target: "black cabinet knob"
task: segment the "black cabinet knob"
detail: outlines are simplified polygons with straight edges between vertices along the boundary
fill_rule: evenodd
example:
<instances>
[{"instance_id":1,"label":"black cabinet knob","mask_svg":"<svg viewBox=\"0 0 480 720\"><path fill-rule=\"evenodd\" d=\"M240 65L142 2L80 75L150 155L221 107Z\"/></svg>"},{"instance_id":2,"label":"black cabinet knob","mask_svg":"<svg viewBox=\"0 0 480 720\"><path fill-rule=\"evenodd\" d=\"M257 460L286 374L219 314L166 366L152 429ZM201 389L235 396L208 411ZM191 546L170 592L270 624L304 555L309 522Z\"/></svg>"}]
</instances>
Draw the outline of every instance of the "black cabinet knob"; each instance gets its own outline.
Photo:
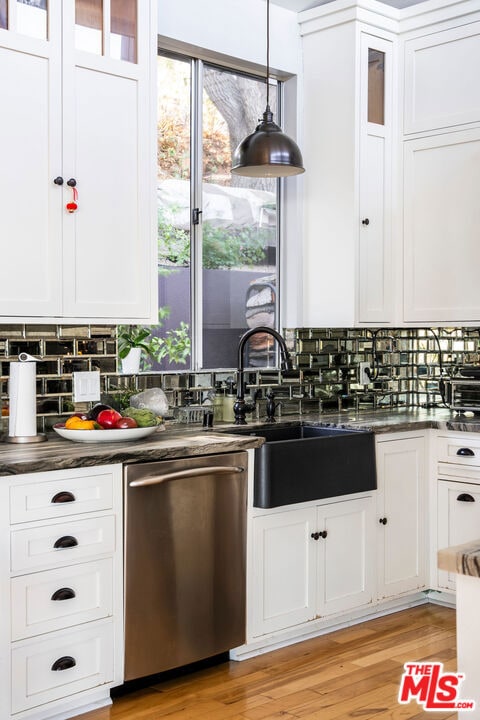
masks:
<instances>
[{"instance_id":1,"label":"black cabinet knob","mask_svg":"<svg viewBox=\"0 0 480 720\"><path fill-rule=\"evenodd\" d=\"M54 184L55 184L59 186L63 185L64 179L63 181L63 177L59 176L58 176L53 180Z\"/></svg>"},{"instance_id":2,"label":"black cabinet knob","mask_svg":"<svg viewBox=\"0 0 480 720\"><path fill-rule=\"evenodd\" d=\"M59 503L74 502L75 500L75 496L71 492L67 491L60 491L53 496L51 503L55 503L55 504Z\"/></svg>"},{"instance_id":3,"label":"black cabinet knob","mask_svg":"<svg viewBox=\"0 0 480 720\"><path fill-rule=\"evenodd\" d=\"M385 525L387 524L387 518L385 517L379 519L379 523Z\"/></svg>"},{"instance_id":4,"label":"black cabinet knob","mask_svg":"<svg viewBox=\"0 0 480 720\"><path fill-rule=\"evenodd\" d=\"M55 661L51 667L51 671L61 671L69 669L76 666L76 660L71 656L62 656Z\"/></svg>"},{"instance_id":5,"label":"black cabinet knob","mask_svg":"<svg viewBox=\"0 0 480 720\"><path fill-rule=\"evenodd\" d=\"M71 178L67 181L67 185L71 187L76 187L77 183L77 182L75 178Z\"/></svg>"},{"instance_id":6,"label":"black cabinet knob","mask_svg":"<svg viewBox=\"0 0 480 720\"><path fill-rule=\"evenodd\" d=\"M62 536L56 540L54 544L54 548L58 549L62 549L74 547L78 545L78 541L75 537L71 536Z\"/></svg>"},{"instance_id":7,"label":"black cabinet knob","mask_svg":"<svg viewBox=\"0 0 480 720\"><path fill-rule=\"evenodd\" d=\"M465 447L463 447L458 449L456 455L458 456L471 457L475 456L475 455L474 451L469 448Z\"/></svg>"},{"instance_id":8,"label":"black cabinet knob","mask_svg":"<svg viewBox=\"0 0 480 720\"><path fill-rule=\"evenodd\" d=\"M76 594L74 590L70 588L60 588L53 593L51 597L51 601L62 601L72 599L76 597Z\"/></svg>"},{"instance_id":9,"label":"black cabinet knob","mask_svg":"<svg viewBox=\"0 0 480 720\"><path fill-rule=\"evenodd\" d=\"M368 226L370 222L369 218L365 218L361 220L362 224L362 225L367 226Z\"/></svg>"},{"instance_id":10,"label":"black cabinet knob","mask_svg":"<svg viewBox=\"0 0 480 720\"><path fill-rule=\"evenodd\" d=\"M326 538L327 536L327 532L325 529L324 531L311 533L311 538L315 539L313 540L317 540L320 538Z\"/></svg>"},{"instance_id":11,"label":"black cabinet knob","mask_svg":"<svg viewBox=\"0 0 480 720\"><path fill-rule=\"evenodd\" d=\"M462 493L457 497L457 501L464 502L475 502L475 499L471 494L467 493Z\"/></svg>"}]
</instances>

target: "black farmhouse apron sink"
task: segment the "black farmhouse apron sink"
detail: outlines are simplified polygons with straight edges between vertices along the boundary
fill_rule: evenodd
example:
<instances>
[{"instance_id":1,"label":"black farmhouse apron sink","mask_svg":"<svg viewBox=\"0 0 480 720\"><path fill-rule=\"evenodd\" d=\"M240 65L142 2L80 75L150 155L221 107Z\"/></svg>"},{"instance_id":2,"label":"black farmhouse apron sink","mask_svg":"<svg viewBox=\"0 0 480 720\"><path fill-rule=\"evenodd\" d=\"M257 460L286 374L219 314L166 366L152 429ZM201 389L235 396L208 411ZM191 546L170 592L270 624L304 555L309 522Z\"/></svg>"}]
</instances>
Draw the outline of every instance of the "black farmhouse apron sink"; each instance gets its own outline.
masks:
<instances>
[{"instance_id":1,"label":"black farmhouse apron sink","mask_svg":"<svg viewBox=\"0 0 480 720\"><path fill-rule=\"evenodd\" d=\"M223 433L259 436L265 438L265 444L255 450L254 507L269 508L373 490L377 488L376 479L374 434L368 431L308 425L270 426L262 427L243 426L227 429Z\"/></svg>"}]
</instances>

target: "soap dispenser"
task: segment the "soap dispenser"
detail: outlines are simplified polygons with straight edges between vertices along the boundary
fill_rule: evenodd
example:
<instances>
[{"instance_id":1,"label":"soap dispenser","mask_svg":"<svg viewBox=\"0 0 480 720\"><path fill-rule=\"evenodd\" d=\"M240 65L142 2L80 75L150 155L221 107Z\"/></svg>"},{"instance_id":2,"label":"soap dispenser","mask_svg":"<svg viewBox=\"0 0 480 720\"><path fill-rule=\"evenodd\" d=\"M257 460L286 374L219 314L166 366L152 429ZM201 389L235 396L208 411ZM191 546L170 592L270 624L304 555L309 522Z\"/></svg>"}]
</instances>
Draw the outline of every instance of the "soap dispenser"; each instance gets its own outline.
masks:
<instances>
[{"instance_id":1,"label":"soap dispenser","mask_svg":"<svg viewBox=\"0 0 480 720\"><path fill-rule=\"evenodd\" d=\"M227 378L226 385L227 389L223 401L223 421L233 423L235 418L234 412L233 408L236 401L236 388L234 382L232 378Z\"/></svg>"}]
</instances>

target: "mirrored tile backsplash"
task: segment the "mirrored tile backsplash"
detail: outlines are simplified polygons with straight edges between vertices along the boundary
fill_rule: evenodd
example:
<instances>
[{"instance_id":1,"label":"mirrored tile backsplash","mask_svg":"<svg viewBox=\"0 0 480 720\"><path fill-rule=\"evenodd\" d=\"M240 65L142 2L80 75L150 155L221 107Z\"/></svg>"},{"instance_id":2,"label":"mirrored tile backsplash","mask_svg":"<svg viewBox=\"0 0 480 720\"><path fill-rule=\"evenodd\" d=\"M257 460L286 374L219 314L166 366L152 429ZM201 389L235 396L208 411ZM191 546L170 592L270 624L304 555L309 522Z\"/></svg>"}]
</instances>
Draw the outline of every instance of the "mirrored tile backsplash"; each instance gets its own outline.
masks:
<instances>
[{"instance_id":1,"label":"mirrored tile backsplash","mask_svg":"<svg viewBox=\"0 0 480 720\"><path fill-rule=\"evenodd\" d=\"M257 417L263 418L267 388L274 393L279 415L328 410L433 405L443 402L439 387L440 375L453 376L462 365L480 365L480 328L318 329L314 327L284 330L295 370L285 374L273 369L247 370L247 390L258 395ZM9 363L18 359L19 353L25 352L37 358L37 407L39 430L44 430L75 409L72 397L72 373L76 371L99 370L101 378L102 401L121 406L127 405L130 395L147 388L160 386L166 393L173 416L177 416L176 409L200 405L215 394L228 392L235 380L235 368L195 372L142 373L138 375L122 375L119 365L115 326L29 325L0 325L0 393L3 417L8 417L8 385Z\"/></svg>"}]
</instances>

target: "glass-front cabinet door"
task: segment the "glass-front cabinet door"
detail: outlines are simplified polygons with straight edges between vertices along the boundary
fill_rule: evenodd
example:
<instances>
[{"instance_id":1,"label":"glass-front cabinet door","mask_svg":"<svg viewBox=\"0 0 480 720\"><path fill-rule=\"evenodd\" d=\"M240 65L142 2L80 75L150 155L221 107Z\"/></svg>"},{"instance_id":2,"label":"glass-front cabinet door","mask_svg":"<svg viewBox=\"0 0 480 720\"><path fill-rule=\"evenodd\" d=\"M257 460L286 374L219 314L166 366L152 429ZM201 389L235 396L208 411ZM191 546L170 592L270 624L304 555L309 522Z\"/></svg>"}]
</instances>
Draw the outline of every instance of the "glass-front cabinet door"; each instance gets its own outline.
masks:
<instances>
[{"instance_id":1,"label":"glass-front cabinet door","mask_svg":"<svg viewBox=\"0 0 480 720\"><path fill-rule=\"evenodd\" d=\"M75 47L79 50L133 63L137 63L137 0L80 0L75 0Z\"/></svg>"},{"instance_id":2,"label":"glass-front cabinet door","mask_svg":"<svg viewBox=\"0 0 480 720\"><path fill-rule=\"evenodd\" d=\"M392 279L392 185L391 181L392 165L392 42L362 32L361 39L361 100L360 123L360 163L359 270L358 320L361 324L375 322L386 324L391 322L393 310Z\"/></svg>"},{"instance_id":3,"label":"glass-front cabinet door","mask_svg":"<svg viewBox=\"0 0 480 720\"><path fill-rule=\"evenodd\" d=\"M64 202L73 201L79 206L76 212L63 215L64 255L64 313L69 317L122 317L127 319L150 317L152 286L156 286L154 254L145 257L150 251L145 240L152 237L155 228L149 200L154 191L155 123L150 121L150 113L155 114L154 104L150 105L149 53L152 49L149 33L150 2L137 0L75 0L64 13L63 128L63 160L65 179L75 178L77 196L67 187ZM126 279L121 297L110 294L104 279L106 266L110 277Z\"/></svg>"},{"instance_id":4,"label":"glass-front cabinet door","mask_svg":"<svg viewBox=\"0 0 480 720\"><path fill-rule=\"evenodd\" d=\"M59 283L61 251L61 206L55 193L53 179L61 174L62 142L61 113L61 2L43 0L0 0L0 68L2 109L0 113L0 193L2 209L0 216L0 234L4 249L0 266L0 316L46 316L58 313L61 308L61 288Z\"/></svg>"},{"instance_id":5,"label":"glass-front cabinet door","mask_svg":"<svg viewBox=\"0 0 480 720\"><path fill-rule=\"evenodd\" d=\"M2 205L0 216L0 236L9 246L0 266L0 318L62 318L146 321L152 319L155 271L155 229L151 198L154 186L155 138L154 107L150 105L150 58L157 52L150 34L150 16L156 3L149 0L0 0L0 76L2 80L2 111L0 115L0 194ZM126 279L120 302L106 291L104 271L107 266L111 277Z\"/></svg>"},{"instance_id":6,"label":"glass-front cabinet door","mask_svg":"<svg viewBox=\"0 0 480 720\"><path fill-rule=\"evenodd\" d=\"M33 37L45 40L48 36L48 0L0 0L0 29L4 29L12 31L28 37Z\"/></svg>"}]
</instances>

